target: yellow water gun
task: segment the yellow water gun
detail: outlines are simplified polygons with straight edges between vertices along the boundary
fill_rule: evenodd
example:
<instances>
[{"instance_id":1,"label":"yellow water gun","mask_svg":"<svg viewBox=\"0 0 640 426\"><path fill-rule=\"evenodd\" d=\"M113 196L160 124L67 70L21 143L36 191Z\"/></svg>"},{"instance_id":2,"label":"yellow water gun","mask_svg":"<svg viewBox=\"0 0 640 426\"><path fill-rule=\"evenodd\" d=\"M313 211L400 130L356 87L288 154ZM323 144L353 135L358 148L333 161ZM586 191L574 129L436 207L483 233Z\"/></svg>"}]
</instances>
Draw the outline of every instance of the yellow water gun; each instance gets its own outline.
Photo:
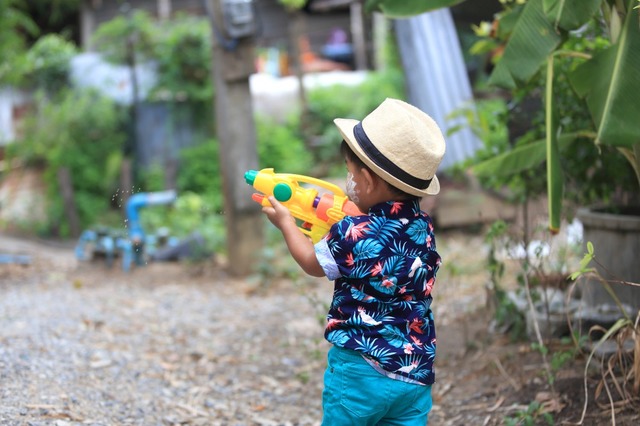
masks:
<instances>
[{"instance_id":1,"label":"yellow water gun","mask_svg":"<svg viewBox=\"0 0 640 426\"><path fill-rule=\"evenodd\" d=\"M314 244L318 242L329 230L332 225L341 220L347 215L354 216L363 214L337 185L318 179L302 175L293 174L275 173L271 167L259 171L249 170L244 175L246 183L253 186L259 193L252 194L252 199L264 206L271 206L266 196L272 195L290 211L293 217L302 222L299 226L303 233L310 237ZM300 186L301 183L312 185L329 191L321 194L317 189Z\"/></svg>"}]
</instances>

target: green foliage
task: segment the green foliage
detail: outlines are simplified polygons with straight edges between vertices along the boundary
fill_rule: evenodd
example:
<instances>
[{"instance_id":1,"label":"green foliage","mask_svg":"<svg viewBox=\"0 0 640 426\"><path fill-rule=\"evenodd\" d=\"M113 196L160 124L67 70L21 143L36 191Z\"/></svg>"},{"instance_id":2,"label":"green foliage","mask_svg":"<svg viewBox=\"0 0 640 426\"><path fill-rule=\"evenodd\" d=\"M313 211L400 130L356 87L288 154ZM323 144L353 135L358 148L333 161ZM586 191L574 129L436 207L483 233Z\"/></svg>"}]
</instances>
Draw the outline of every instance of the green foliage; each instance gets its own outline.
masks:
<instances>
[{"instance_id":1,"label":"green foliage","mask_svg":"<svg viewBox=\"0 0 640 426\"><path fill-rule=\"evenodd\" d=\"M69 86L70 61L77 53L77 49L75 45L58 35L50 34L42 37L34 44L28 52L26 57L27 61L27 78L33 87L44 90L48 93L55 93Z\"/></svg>"},{"instance_id":2,"label":"green foliage","mask_svg":"<svg viewBox=\"0 0 640 426\"><path fill-rule=\"evenodd\" d=\"M451 118L463 118L470 129L482 143L482 147L477 150L472 158L457 164L452 168L452 173L462 175L471 165L491 159L509 150L510 146L507 124L509 113L509 108L506 101L500 97L477 100L473 106L459 109L450 114ZM521 183L512 176L505 177L494 173L478 176L483 187L499 190L507 186L515 193L522 192L517 189ZM449 129L449 135L459 131L462 126Z\"/></svg>"},{"instance_id":3,"label":"green foliage","mask_svg":"<svg viewBox=\"0 0 640 426\"><path fill-rule=\"evenodd\" d=\"M577 346L569 346L564 349L555 349L552 351L543 343L536 342L531 344L532 349L541 353L545 357L551 355L551 359L549 365L549 371L545 372L547 377L546 378L549 384L554 385L556 378L556 373L569 363L574 360L580 351ZM567 338L562 342L566 345L571 343L571 339Z\"/></svg>"},{"instance_id":4,"label":"green foliage","mask_svg":"<svg viewBox=\"0 0 640 426\"><path fill-rule=\"evenodd\" d=\"M58 171L63 167L68 168L71 174L77 207L82 226L92 225L102 213L108 210L110 201L108 194L116 190L119 167L113 165L119 164L125 136L122 130L123 122L123 114L111 100L89 91L65 91L53 100L42 95L36 96L38 108L33 115L25 120L24 139L8 146L8 157L18 158L27 165L42 167L44 171L49 209L47 232L68 235L68 227L65 220L63 204L57 178Z\"/></svg>"},{"instance_id":5,"label":"green foliage","mask_svg":"<svg viewBox=\"0 0 640 426\"><path fill-rule=\"evenodd\" d=\"M278 0L278 2L290 10L295 10L300 9L305 5L307 1L305 0Z\"/></svg>"},{"instance_id":6,"label":"green foliage","mask_svg":"<svg viewBox=\"0 0 640 426\"><path fill-rule=\"evenodd\" d=\"M544 72L536 74L528 83L511 90L511 102L500 107L497 100L479 101L477 105L479 121L489 116L491 125L485 127L471 116L471 127L484 143L484 147L461 167L473 167L483 186L496 189L506 186L517 201L522 202L528 197L546 194L546 145L544 139L546 129L539 87L546 85L546 76ZM565 177L565 200L570 206L613 201L614 194L633 190L634 184L631 167L615 149L609 146L597 146L591 143L595 128L585 101L577 96L570 83L568 77L584 59L572 55L556 57L554 61L554 102L558 111L563 111L558 120L564 134L557 139L561 156L560 161ZM562 45L563 49L574 52L598 52L608 47L610 42L600 34L600 30L596 25L586 26L580 33L571 33ZM504 138L496 139L495 129L507 129L512 133L507 144ZM477 44L476 51L485 52ZM612 191L612 186L617 187L618 191ZM522 134L521 128L527 129Z\"/></svg>"},{"instance_id":7,"label":"green foliage","mask_svg":"<svg viewBox=\"0 0 640 426\"><path fill-rule=\"evenodd\" d=\"M273 168L277 171L296 174L307 174L313 165L313 158L311 153L307 150L299 133L299 117L291 117L287 123L281 125L267 119L261 118L256 118L257 146L260 168L267 167Z\"/></svg>"},{"instance_id":8,"label":"green foliage","mask_svg":"<svg viewBox=\"0 0 640 426\"><path fill-rule=\"evenodd\" d=\"M161 191L165 189L165 170L162 165L155 163L148 166L138 172L136 178L136 184L145 191ZM132 193L136 192L134 189Z\"/></svg>"},{"instance_id":9,"label":"green foliage","mask_svg":"<svg viewBox=\"0 0 640 426\"><path fill-rule=\"evenodd\" d=\"M487 260L490 276L491 283L493 287L497 288L501 286L501 281L504 275L505 267L504 263L499 260L496 253L500 240L505 236L508 229L507 223L501 220L499 220L491 224L491 225L485 236L485 242L487 242L489 246L489 250Z\"/></svg>"},{"instance_id":10,"label":"green foliage","mask_svg":"<svg viewBox=\"0 0 640 426\"><path fill-rule=\"evenodd\" d=\"M574 360L579 352L576 347L572 347L564 350L555 351L552 353L551 360L550 364L552 372L557 372Z\"/></svg>"},{"instance_id":11,"label":"green foliage","mask_svg":"<svg viewBox=\"0 0 640 426\"><path fill-rule=\"evenodd\" d=\"M505 418L505 425L510 426L532 426L545 424L550 426L554 425L554 421L553 416L549 413L544 411L544 407L538 401L532 401L527 408L526 411L521 411L512 416Z\"/></svg>"},{"instance_id":12,"label":"green foliage","mask_svg":"<svg viewBox=\"0 0 640 426\"><path fill-rule=\"evenodd\" d=\"M216 139L210 139L200 144L192 147L183 149L181 153L181 164L179 173L177 179L177 189L179 193L190 192L200 195L205 200L204 203L211 208L213 212L220 212L224 210L224 199L222 191L222 175L219 163L219 145Z\"/></svg>"},{"instance_id":13,"label":"green foliage","mask_svg":"<svg viewBox=\"0 0 640 426\"><path fill-rule=\"evenodd\" d=\"M195 232L201 235L205 241L205 248L212 252L224 252L225 240L224 213L224 198L222 192L222 174L220 170L218 153L219 147L217 140L209 139L199 144L181 150L180 157L180 167L177 178L176 187L178 195L176 202L171 206L142 210L140 216L143 227L148 233L155 233L161 228L167 228L172 236L182 239ZM143 174L143 187L145 191L156 191L164 189L164 170L160 167L152 167Z\"/></svg>"},{"instance_id":14,"label":"green foliage","mask_svg":"<svg viewBox=\"0 0 640 426\"><path fill-rule=\"evenodd\" d=\"M155 59L158 65L158 81L154 91L153 96L163 99L169 99L211 102L213 94L213 88L211 76L212 52L210 26L206 19L191 17L180 15L173 20L162 24L162 30L159 34L155 51Z\"/></svg>"},{"instance_id":15,"label":"green foliage","mask_svg":"<svg viewBox=\"0 0 640 426\"><path fill-rule=\"evenodd\" d=\"M587 253L584 254L584 257L580 260L579 270L574 272L570 275L570 279L573 281L577 280L579 276L589 273L597 272L595 268L590 268L586 267L593 261L595 255L594 252L594 247L592 242L588 240L587 245Z\"/></svg>"},{"instance_id":16,"label":"green foliage","mask_svg":"<svg viewBox=\"0 0 640 426\"><path fill-rule=\"evenodd\" d=\"M635 121L640 112L635 96L640 90L640 80L636 78L640 57L640 41L637 11L633 10L632 5L636 1L570 0L561 2L542 0L530 0L512 8L510 2L504 2L505 10L497 15L495 26L497 30L490 35L500 44L493 57L498 59L489 79L489 84L508 89L512 94L533 93L533 88L545 87L542 108L545 113L544 127L540 138L534 138L536 151L542 151L542 160L534 165L525 159L534 151L529 147L517 147L493 166L510 164L510 170L520 163L521 170L533 171L534 177L546 159L547 190L551 231L557 231L560 225L561 207L566 195L578 193L587 204L597 191L605 196L619 192L621 187L634 185L627 195L614 202L634 199L640 185L640 128ZM619 163L596 155L604 146L615 147L623 154L621 158L629 163L629 167L618 167ZM561 139L570 136L569 152L562 152ZM564 188L567 177L577 185ZM601 179L591 178L595 171L600 172ZM494 173L502 173L503 167L494 167ZM579 150L583 157L574 155L574 150Z\"/></svg>"},{"instance_id":17,"label":"green foliage","mask_svg":"<svg viewBox=\"0 0 640 426\"><path fill-rule=\"evenodd\" d=\"M515 341L519 340L526 335L526 320L523 314L513 301L509 296L502 283L502 279L505 271L505 263L497 257L497 252L503 243L504 238L508 231L508 225L503 221L500 220L493 223L485 236L485 240L489 246L489 251L487 257L487 264L490 274L490 281L489 288L492 293L495 309L494 316L496 324L499 328L509 331L510 338Z\"/></svg>"},{"instance_id":18,"label":"green foliage","mask_svg":"<svg viewBox=\"0 0 640 426\"><path fill-rule=\"evenodd\" d=\"M136 62L155 58L159 28L154 22L153 18L146 12L142 10L137 10L125 16L119 16L99 26L92 37L92 43L98 51L103 54L106 59L114 63L123 64L130 64L133 59L132 55L136 54Z\"/></svg>"},{"instance_id":19,"label":"green foliage","mask_svg":"<svg viewBox=\"0 0 640 426\"><path fill-rule=\"evenodd\" d=\"M174 115L187 110L196 121L194 124L209 131L213 131L213 125L209 124L213 115L213 99L214 91L212 79L212 52L210 26L206 19L180 14L170 21L157 22L146 12L138 10L129 15L117 17L101 25L94 34L93 42L97 45L97 49L109 61L125 65L152 61L156 66L157 81L149 96L149 100L176 101L181 104L173 110Z\"/></svg>"},{"instance_id":20,"label":"green foliage","mask_svg":"<svg viewBox=\"0 0 640 426\"><path fill-rule=\"evenodd\" d=\"M26 47L25 36L29 34L33 35L38 33L38 29L34 22L24 13L18 7L23 3L19 0L0 0L0 85L11 84L17 84L22 78L24 64Z\"/></svg>"}]
</instances>

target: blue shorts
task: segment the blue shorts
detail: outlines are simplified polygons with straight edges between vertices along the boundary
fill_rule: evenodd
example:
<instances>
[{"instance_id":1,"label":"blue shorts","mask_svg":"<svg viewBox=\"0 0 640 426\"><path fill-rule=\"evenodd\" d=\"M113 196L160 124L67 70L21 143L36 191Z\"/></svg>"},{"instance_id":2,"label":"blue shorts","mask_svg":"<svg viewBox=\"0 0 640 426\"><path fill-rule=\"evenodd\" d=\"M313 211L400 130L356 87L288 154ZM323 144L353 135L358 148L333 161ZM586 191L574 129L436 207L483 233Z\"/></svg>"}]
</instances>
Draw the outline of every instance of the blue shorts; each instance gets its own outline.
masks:
<instances>
[{"instance_id":1,"label":"blue shorts","mask_svg":"<svg viewBox=\"0 0 640 426\"><path fill-rule=\"evenodd\" d=\"M431 387L408 383L387 377L377 371L364 360L361 355L354 351L333 346L328 352L328 365L324 375L323 406L323 426L359 426L372 425L385 426L425 426L432 406Z\"/></svg>"}]
</instances>

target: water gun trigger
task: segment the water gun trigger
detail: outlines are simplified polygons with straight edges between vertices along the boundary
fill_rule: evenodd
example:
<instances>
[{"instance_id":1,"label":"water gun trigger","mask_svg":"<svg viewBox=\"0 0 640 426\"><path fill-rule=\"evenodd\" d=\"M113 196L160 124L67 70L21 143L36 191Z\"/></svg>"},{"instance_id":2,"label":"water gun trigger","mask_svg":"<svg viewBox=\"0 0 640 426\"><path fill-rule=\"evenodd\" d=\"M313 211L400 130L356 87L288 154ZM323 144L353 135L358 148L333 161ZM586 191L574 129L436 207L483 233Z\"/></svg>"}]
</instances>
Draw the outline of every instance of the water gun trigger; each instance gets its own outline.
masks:
<instances>
[{"instance_id":1,"label":"water gun trigger","mask_svg":"<svg viewBox=\"0 0 640 426\"><path fill-rule=\"evenodd\" d=\"M254 201L263 206L269 206L271 205L266 196L262 194L258 193L253 193L251 197Z\"/></svg>"}]
</instances>

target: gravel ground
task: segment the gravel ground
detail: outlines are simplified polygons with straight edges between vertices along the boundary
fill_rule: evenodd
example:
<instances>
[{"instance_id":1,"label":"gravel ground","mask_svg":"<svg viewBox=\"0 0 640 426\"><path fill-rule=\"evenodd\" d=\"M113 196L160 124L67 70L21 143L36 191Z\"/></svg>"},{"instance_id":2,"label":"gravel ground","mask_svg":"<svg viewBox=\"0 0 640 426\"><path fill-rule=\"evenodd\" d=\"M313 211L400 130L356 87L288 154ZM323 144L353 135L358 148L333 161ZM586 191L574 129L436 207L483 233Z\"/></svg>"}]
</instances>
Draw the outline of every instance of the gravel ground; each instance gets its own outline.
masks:
<instances>
[{"instance_id":1,"label":"gravel ground","mask_svg":"<svg viewBox=\"0 0 640 426\"><path fill-rule=\"evenodd\" d=\"M241 280L226 276L221 260L203 264L153 263L124 274L117 266L108 269L103 261L77 263L71 245L57 245L0 235L0 253L30 255L30 265L0 265L0 425L151 425L298 426L320 424L322 381L328 344L322 337L324 317L333 286L326 279L310 279L272 263L271 270L283 270L288 278L256 276ZM525 412L531 402L542 397L542 403L555 403L566 419L580 418L583 363L557 377L562 396L550 402L542 391L540 356L530 346L488 333L484 284L489 277L484 262L487 253L480 235L448 234L439 236L439 249L445 261L434 292L438 335L437 383L434 387L434 404L429 426L502 425L506 417ZM595 413L591 425L608 424L607 413ZM637 415L627 424L636 424Z\"/></svg>"},{"instance_id":2,"label":"gravel ground","mask_svg":"<svg viewBox=\"0 0 640 426\"><path fill-rule=\"evenodd\" d=\"M126 274L96 262L77 265L69 249L31 245L3 238L0 246L31 255L32 263L28 266L2 265L0 272L0 424L55 424L130 425L195 424L220 425L263 424L316 425L321 417L320 401L321 383L317 378L323 368L326 347L310 293L325 289L317 283L309 283L309 293L290 281L266 290L225 276L220 268L180 264L151 264Z\"/></svg>"}]
</instances>

